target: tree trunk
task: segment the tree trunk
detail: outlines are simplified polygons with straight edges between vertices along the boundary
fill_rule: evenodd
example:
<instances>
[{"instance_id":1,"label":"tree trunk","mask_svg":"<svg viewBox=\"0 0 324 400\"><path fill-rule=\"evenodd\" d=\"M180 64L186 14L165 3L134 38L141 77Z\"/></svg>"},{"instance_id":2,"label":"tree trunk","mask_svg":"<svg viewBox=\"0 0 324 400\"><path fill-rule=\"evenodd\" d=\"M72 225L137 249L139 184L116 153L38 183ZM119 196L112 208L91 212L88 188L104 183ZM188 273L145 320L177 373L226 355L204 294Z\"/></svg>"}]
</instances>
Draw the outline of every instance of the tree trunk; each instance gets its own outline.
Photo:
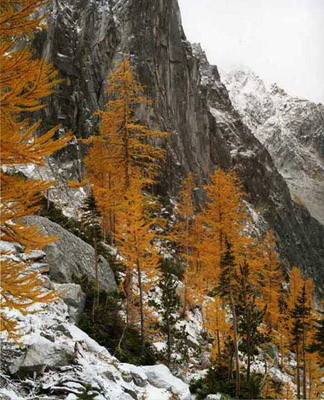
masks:
<instances>
[{"instance_id":1,"label":"tree trunk","mask_svg":"<svg viewBox=\"0 0 324 400\"><path fill-rule=\"evenodd\" d=\"M167 323L167 366L170 367L171 361L171 336L170 327L169 316L168 314Z\"/></svg>"},{"instance_id":2,"label":"tree trunk","mask_svg":"<svg viewBox=\"0 0 324 400\"><path fill-rule=\"evenodd\" d=\"M297 398L299 399L301 398L300 383L300 370L299 372L300 367L299 354L299 348L297 344L296 347L296 364L297 382Z\"/></svg>"},{"instance_id":3,"label":"tree trunk","mask_svg":"<svg viewBox=\"0 0 324 400\"><path fill-rule=\"evenodd\" d=\"M94 317L94 309L99 306L99 289L100 291L99 282L98 263L98 250L97 237L95 229L94 228L93 235L94 255L95 278L95 289L96 295L95 300L93 304L93 319Z\"/></svg>"},{"instance_id":4,"label":"tree trunk","mask_svg":"<svg viewBox=\"0 0 324 400\"><path fill-rule=\"evenodd\" d=\"M217 330L217 334L216 332L217 340L217 353L219 357L221 353L220 346L220 333L218 328Z\"/></svg>"},{"instance_id":5,"label":"tree trunk","mask_svg":"<svg viewBox=\"0 0 324 400\"><path fill-rule=\"evenodd\" d=\"M140 319L141 327L140 332L142 348L144 349L144 315L143 298L143 294L142 281L140 265L139 261L137 258L136 265L137 263L138 282L140 294Z\"/></svg>"},{"instance_id":6,"label":"tree trunk","mask_svg":"<svg viewBox=\"0 0 324 400\"><path fill-rule=\"evenodd\" d=\"M235 306L233 297L232 292L232 290L230 290L230 298L233 317L233 321L234 339L235 356L236 370L236 391L235 389L236 398L238 399L240 395L240 369L238 345L237 323L237 319Z\"/></svg>"},{"instance_id":7,"label":"tree trunk","mask_svg":"<svg viewBox=\"0 0 324 400\"><path fill-rule=\"evenodd\" d=\"M306 350L305 352L306 344L306 337L305 324L303 321L303 345L302 349L303 365L303 398L304 400L307 399L307 395L306 378Z\"/></svg>"}]
</instances>

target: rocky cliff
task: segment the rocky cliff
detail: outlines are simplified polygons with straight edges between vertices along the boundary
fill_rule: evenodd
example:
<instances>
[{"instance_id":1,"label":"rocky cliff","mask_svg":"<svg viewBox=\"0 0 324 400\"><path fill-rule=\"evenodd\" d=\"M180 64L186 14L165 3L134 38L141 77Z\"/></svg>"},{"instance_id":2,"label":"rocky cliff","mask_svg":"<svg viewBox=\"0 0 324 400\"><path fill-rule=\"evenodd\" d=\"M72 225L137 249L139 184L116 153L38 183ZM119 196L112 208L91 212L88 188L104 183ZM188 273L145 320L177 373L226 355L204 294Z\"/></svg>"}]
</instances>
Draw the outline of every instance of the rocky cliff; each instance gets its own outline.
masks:
<instances>
[{"instance_id":1,"label":"rocky cliff","mask_svg":"<svg viewBox=\"0 0 324 400\"><path fill-rule=\"evenodd\" d=\"M310 214L307 210L293 202L287 185L275 166L267 150L243 123L241 117L233 108L226 89L220 79L217 67L209 65L204 54L198 46L193 48L187 40L182 28L179 8L176 0L121 0L117 1L99 0L53 0L51 7L48 32L39 34L35 42L38 51L57 67L65 81L51 98L46 119L51 126L60 121L64 127L72 129L78 137L88 136L96 127L96 118L92 116L93 112L103 106L106 75L113 67L114 63L126 55L131 57L147 95L152 101L152 107L139 110L137 118L153 127L157 127L171 132L166 144L168 151L167 161L164 170L165 194L174 195L179 187L181 177L189 170L193 172L198 185L202 185L214 167L234 168L242 178L249 202L258 211L259 219L276 231L282 256L305 270L320 286L324 284L324 228ZM74 165L75 174L82 152L75 146L70 146L65 155Z\"/></svg>"},{"instance_id":2,"label":"rocky cliff","mask_svg":"<svg viewBox=\"0 0 324 400\"><path fill-rule=\"evenodd\" d=\"M232 103L242 117L244 122L269 151L279 171L287 182L292 194L306 205L314 217L324 224L324 105L291 96L275 84L267 85L252 71L235 70L221 75L228 89Z\"/></svg>"}]
</instances>

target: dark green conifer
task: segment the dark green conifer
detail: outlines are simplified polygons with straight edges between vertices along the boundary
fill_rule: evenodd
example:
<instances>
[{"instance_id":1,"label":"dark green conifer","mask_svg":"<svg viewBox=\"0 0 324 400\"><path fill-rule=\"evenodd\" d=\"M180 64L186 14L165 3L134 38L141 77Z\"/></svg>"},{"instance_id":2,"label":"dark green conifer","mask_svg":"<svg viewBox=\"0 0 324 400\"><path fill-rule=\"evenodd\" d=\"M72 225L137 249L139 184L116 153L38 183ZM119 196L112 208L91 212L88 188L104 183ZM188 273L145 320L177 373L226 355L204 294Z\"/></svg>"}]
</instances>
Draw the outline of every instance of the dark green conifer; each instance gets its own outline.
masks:
<instances>
[{"instance_id":1,"label":"dark green conifer","mask_svg":"<svg viewBox=\"0 0 324 400\"><path fill-rule=\"evenodd\" d=\"M246 380L248 384L250 381L251 363L255 355L258 355L258 347L270 339L260 332L259 328L263 321L266 310L266 306L262 311L256 303L256 298L255 291L251 283L250 274L250 268L246 260L241 266L240 264L239 272L236 278L238 288L240 288L237 297L237 307L238 329L241 339L240 349L247 355L247 375Z\"/></svg>"},{"instance_id":2,"label":"dark green conifer","mask_svg":"<svg viewBox=\"0 0 324 400\"><path fill-rule=\"evenodd\" d=\"M291 310L290 315L293 321L292 325L291 332L292 337L291 344L295 350L296 354L297 370L297 397L301 399L301 392L300 371L301 367L303 371L303 399L306 399L306 337L307 333L310 329L310 323L311 309L308 305L308 300L306 290L306 286L304 282L301 293L297 298L294 308Z\"/></svg>"},{"instance_id":3,"label":"dark green conifer","mask_svg":"<svg viewBox=\"0 0 324 400\"><path fill-rule=\"evenodd\" d=\"M82 209L83 213L82 218L82 224L85 231L87 235L91 237L95 253L94 256L95 280L95 286L97 293L97 298L99 298L100 283L99 282L98 259L98 246L101 239L101 231L100 220L101 216L97 206L95 197L92 189L89 195L85 199Z\"/></svg>"},{"instance_id":4,"label":"dark green conifer","mask_svg":"<svg viewBox=\"0 0 324 400\"><path fill-rule=\"evenodd\" d=\"M220 265L221 267L219 282L217 290L220 296L230 307L232 312L233 324L234 341L235 357L235 367L236 371L235 375L236 383L236 398L240 398L240 364L239 359L238 336L237 311L236 299L237 297L238 289L236 285L236 275L237 277L235 258L232 247L233 247L231 243L226 239L226 252L222 256Z\"/></svg>"}]
</instances>

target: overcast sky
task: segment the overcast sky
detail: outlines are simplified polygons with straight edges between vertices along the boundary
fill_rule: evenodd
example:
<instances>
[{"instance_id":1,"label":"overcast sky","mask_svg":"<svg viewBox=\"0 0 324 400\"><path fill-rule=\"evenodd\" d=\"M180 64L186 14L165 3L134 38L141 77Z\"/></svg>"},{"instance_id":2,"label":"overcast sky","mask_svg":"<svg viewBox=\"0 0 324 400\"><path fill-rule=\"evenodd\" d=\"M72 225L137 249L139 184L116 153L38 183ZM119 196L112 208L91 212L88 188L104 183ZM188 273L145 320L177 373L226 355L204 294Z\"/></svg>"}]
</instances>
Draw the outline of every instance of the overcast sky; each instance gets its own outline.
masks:
<instances>
[{"instance_id":1,"label":"overcast sky","mask_svg":"<svg viewBox=\"0 0 324 400\"><path fill-rule=\"evenodd\" d=\"M247 66L253 70L268 83L276 82L289 93L315 101L324 103L324 0L179 0L185 32L189 41L194 42L200 42L208 57L210 62L226 70L242 65Z\"/></svg>"}]
</instances>

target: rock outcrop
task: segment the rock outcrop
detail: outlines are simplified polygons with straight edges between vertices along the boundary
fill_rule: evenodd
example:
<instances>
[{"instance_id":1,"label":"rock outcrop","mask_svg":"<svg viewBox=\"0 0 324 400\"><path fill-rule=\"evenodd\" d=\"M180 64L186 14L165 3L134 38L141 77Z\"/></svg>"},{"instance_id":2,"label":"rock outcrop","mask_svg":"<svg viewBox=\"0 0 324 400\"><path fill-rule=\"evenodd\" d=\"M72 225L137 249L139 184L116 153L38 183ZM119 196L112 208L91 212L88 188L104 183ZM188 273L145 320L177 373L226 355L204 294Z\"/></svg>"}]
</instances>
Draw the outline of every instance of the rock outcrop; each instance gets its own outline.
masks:
<instances>
[{"instance_id":1,"label":"rock outcrop","mask_svg":"<svg viewBox=\"0 0 324 400\"><path fill-rule=\"evenodd\" d=\"M268 227L273 228L277 234L281 255L313 277L319 287L324 286L324 228L301 206L292 201L287 185L275 166L267 150L243 123L241 117L233 108L226 89L220 80L217 68L209 65L204 53L198 48L192 48L183 31L177 0L122 0L116 1L102 0L94 2L90 0L59 0L52 3L51 15L48 32L40 34L36 41L37 49L60 70L65 82L51 98L46 118L50 126L59 121L68 129L72 128L77 136L85 137L96 129L96 118L91 116L94 111L103 106L106 75L113 67L115 62L127 55L131 58L152 105L138 110L137 117L143 122L170 132L170 136L163 145L167 148L167 161L163 169L164 193L169 196L177 193L182 176L189 171L193 172L197 185L202 185L215 167L234 168L242 179L249 201L258 211ZM72 145L64 153L65 158L74 163L76 176L82 153L78 147Z\"/></svg>"},{"instance_id":2,"label":"rock outcrop","mask_svg":"<svg viewBox=\"0 0 324 400\"><path fill-rule=\"evenodd\" d=\"M83 241L57 224L43 217L37 216L25 217L25 222L31 225L37 225L46 235L57 237L57 241L47 245L43 249L46 256L46 262L48 265L50 278L55 282L62 283L71 283L86 276L93 280L95 276L94 263L94 251L93 247ZM117 291L117 286L113 272L108 263L103 257L99 256L99 279L101 288L108 291Z\"/></svg>"}]
</instances>

